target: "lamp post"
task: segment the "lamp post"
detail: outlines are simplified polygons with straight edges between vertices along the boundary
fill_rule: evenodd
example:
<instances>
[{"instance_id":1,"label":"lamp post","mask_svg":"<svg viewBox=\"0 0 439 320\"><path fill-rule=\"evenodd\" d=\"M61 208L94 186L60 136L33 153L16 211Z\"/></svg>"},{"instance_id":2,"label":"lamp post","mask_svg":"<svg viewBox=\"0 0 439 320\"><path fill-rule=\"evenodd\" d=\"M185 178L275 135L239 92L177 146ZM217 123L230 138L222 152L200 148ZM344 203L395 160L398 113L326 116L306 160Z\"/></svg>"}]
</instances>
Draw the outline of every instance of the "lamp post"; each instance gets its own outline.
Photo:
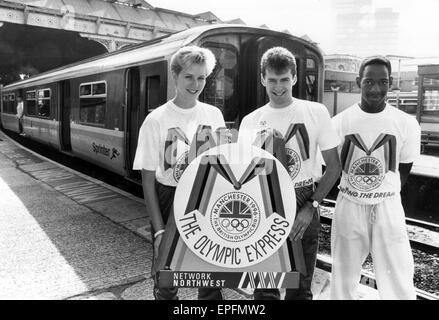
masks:
<instances>
[{"instance_id":1,"label":"lamp post","mask_svg":"<svg viewBox=\"0 0 439 320\"><path fill-rule=\"evenodd\" d=\"M396 108L399 109L399 101L400 91L401 91L399 87L399 86L392 88L392 93L393 91L396 95Z\"/></svg>"},{"instance_id":2,"label":"lamp post","mask_svg":"<svg viewBox=\"0 0 439 320\"><path fill-rule=\"evenodd\" d=\"M335 116L337 113L337 98L338 92L340 88L336 83L331 83L331 90L334 94L333 112L333 116Z\"/></svg>"},{"instance_id":3,"label":"lamp post","mask_svg":"<svg viewBox=\"0 0 439 320\"><path fill-rule=\"evenodd\" d=\"M399 95L401 90L400 89L400 74L401 58L398 58L398 72L397 83L397 87L395 91L396 91L396 106L398 110L399 108Z\"/></svg>"}]
</instances>

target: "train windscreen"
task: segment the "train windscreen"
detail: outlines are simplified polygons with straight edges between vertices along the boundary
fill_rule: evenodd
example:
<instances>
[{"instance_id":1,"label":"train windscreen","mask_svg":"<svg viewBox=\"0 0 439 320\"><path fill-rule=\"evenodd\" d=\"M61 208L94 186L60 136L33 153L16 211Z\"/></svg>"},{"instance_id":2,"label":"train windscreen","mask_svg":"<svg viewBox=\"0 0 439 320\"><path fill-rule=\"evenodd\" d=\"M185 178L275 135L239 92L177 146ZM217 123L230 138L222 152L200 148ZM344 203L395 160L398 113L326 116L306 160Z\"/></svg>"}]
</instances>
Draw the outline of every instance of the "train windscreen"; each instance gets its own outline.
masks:
<instances>
[{"instance_id":1,"label":"train windscreen","mask_svg":"<svg viewBox=\"0 0 439 320\"><path fill-rule=\"evenodd\" d=\"M237 114L237 101L236 96L238 65L238 54L237 50L234 46L226 44L209 44L211 45L206 45L214 54L217 60L217 63L211 75L208 77L205 88L202 94L201 101L218 107L222 112L226 122L235 121Z\"/></svg>"}]
</instances>

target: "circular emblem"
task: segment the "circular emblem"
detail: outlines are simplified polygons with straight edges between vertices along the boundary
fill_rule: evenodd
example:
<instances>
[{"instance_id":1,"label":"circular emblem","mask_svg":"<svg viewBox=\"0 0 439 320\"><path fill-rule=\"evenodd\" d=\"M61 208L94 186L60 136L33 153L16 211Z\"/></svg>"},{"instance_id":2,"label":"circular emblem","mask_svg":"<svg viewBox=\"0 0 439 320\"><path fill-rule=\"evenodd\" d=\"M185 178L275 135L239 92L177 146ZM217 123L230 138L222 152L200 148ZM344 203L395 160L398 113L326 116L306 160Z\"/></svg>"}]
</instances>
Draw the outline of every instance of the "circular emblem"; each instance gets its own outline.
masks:
<instances>
[{"instance_id":1,"label":"circular emblem","mask_svg":"<svg viewBox=\"0 0 439 320\"><path fill-rule=\"evenodd\" d=\"M348 177L350 184L358 190L363 191L370 191L379 187L381 183L384 178L383 170L381 162L377 159L372 157L362 157L353 163L349 171Z\"/></svg>"},{"instance_id":2,"label":"circular emblem","mask_svg":"<svg viewBox=\"0 0 439 320\"><path fill-rule=\"evenodd\" d=\"M285 152L287 159L287 164L288 172L292 180L293 179L294 179L300 171L301 165L300 157L299 156L293 149L285 148Z\"/></svg>"},{"instance_id":3,"label":"circular emblem","mask_svg":"<svg viewBox=\"0 0 439 320\"><path fill-rule=\"evenodd\" d=\"M185 151L178 159L176 164L174 168L173 175L176 182L178 182L185 169L187 168L188 164L188 151Z\"/></svg>"},{"instance_id":4,"label":"circular emblem","mask_svg":"<svg viewBox=\"0 0 439 320\"><path fill-rule=\"evenodd\" d=\"M225 240L234 242L238 241L242 241L252 236L259 225L261 213L258 205L250 196L241 192L230 192L219 198L213 205L211 215L211 223L212 227L218 236Z\"/></svg>"},{"instance_id":5,"label":"circular emblem","mask_svg":"<svg viewBox=\"0 0 439 320\"><path fill-rule=\"evenodd\" d=\"M268 152L253 146L234 143L220 145L203 153L191 162L181 176L175 193L174 204L174 219L181 238L190 251L191 261L187 262L195 267L200 264L199 259L218 267L231 268L243 268L257 264L269 258L280 250L288 250L283 246L290 233L295 217L296 203L293 183L287 171L280 162ZM273 263L280 261L278 257L273 257Z\"/></svg>"}]
</instances>

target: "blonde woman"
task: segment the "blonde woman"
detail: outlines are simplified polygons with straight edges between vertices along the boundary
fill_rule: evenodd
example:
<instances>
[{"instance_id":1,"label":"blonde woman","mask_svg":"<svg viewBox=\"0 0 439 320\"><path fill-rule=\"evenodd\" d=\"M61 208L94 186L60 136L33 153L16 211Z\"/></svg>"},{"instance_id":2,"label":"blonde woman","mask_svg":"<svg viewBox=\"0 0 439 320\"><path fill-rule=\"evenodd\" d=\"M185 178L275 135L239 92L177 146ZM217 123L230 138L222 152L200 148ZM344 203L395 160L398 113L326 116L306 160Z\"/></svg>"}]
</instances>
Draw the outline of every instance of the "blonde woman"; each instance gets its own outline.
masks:
<instances>
[{"instance_id":1,"label":"blonde woman","mask_svg":"<svg viewBox=\"0 0 439 320\"><path fill-rule=\"evenodd\" d=\"M206 79L213 70L216 63L215 57L210 50L194 46L188 46L180 49L172 56L170 65L172 77L176 90L174 98L150 113L145 119L140 129L137 149L133 169L142 171L142 181L147 211L150 217L153 237L154 263L157 257L165 226L172 209L176 186L182 173L187 166L189 148L197 128L201 125L209 126L214 130L225 125L222 113L218 108L198 101L199 96L203 90L206 83ZM178 290L174 288L158 288L155 275L154 274L154 296L156 300L173 300L178 299ZM222 299L221 289L199 289L199 299ZM174 143L172 150L167 150L177 135L181 141Z\"/></svg>"}]
</instances>

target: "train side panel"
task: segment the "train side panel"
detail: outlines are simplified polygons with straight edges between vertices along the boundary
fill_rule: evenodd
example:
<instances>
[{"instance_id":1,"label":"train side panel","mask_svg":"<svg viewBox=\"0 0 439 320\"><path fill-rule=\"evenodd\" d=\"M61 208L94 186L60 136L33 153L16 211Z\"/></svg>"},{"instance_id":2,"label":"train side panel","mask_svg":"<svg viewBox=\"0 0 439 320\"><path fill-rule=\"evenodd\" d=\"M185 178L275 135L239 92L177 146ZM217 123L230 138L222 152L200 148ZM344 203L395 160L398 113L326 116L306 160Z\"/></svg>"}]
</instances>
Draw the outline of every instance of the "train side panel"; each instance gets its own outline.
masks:
<instances>
[{"instance_id":1,"label":"train side panel","mask_svg":"<svg viewBox=\"0 0 439 320\"><path fill-rule=\"evenodd\" d=\"M111 72L73 79L72 78L70 86L71 98L71 120L70 124L71 150L74 155L85 160L122 175L125 175L125 145L124 122L124 70L117 70Z\"/></svg>"},{"instance_id":2,"label":"train side panel","mask_svg":"<svg viewBox=\"0 0 439 320\"><path fill-rule=\"evenodd\" d=\"M24 111L23 122L23 132L31 139L58 149L60 148L59 141L59 128L60 124L58 120L58 92L56 83L40 86L27 88L23 90Z\"/></svg>"},{"instance_id":3,"label":"train side panel","mask_svg":"<svg viewBox=\"0 0 439 320\"><path fill-rule=\"evenodd\" d=\"M17 133L19 132L19 123L18 119L16 115L16 103L15 99L17 92L11 91L3 91L1 96L2 102L2 115L1 119L3 128Z\"/></svg>"},{"instance_id":4,"label":"train side panel","mask_svg":"<svg viewBox=\"0 0 439 320\"><path fill-rule=\"evenodd\" d=\"M123 131L111 130L78 124L71 124L71 136L72 150L75 155L83 159L117 173L123 175L125 174L124 165L125 154L124 153L124 135Z\"/></svg>"},{"instance_id":5,"label":"train side panel","mask_svg":"<svg viewBox=\"0 0 439 320\"><path fill-rule=\"evenodd\" d=\"M26 117L26 115L23 119L23 130L27 137L40 143L49 145L53 147L58 148L59 134L58 135L59 122L54 119L46 119L34 117Z\"/></svg>"},{"instance_id":6,"label":"train side panel","mask_svg":"<svg viewBox=\"0 0 439 320\"><path fill-rule=\"evenodd\" d=\"M19 124L17 116L15 114L3 113L2 116L2 123L4 128L11 131L18 133L19 131Z\"/></svg>"}]
</instances>

